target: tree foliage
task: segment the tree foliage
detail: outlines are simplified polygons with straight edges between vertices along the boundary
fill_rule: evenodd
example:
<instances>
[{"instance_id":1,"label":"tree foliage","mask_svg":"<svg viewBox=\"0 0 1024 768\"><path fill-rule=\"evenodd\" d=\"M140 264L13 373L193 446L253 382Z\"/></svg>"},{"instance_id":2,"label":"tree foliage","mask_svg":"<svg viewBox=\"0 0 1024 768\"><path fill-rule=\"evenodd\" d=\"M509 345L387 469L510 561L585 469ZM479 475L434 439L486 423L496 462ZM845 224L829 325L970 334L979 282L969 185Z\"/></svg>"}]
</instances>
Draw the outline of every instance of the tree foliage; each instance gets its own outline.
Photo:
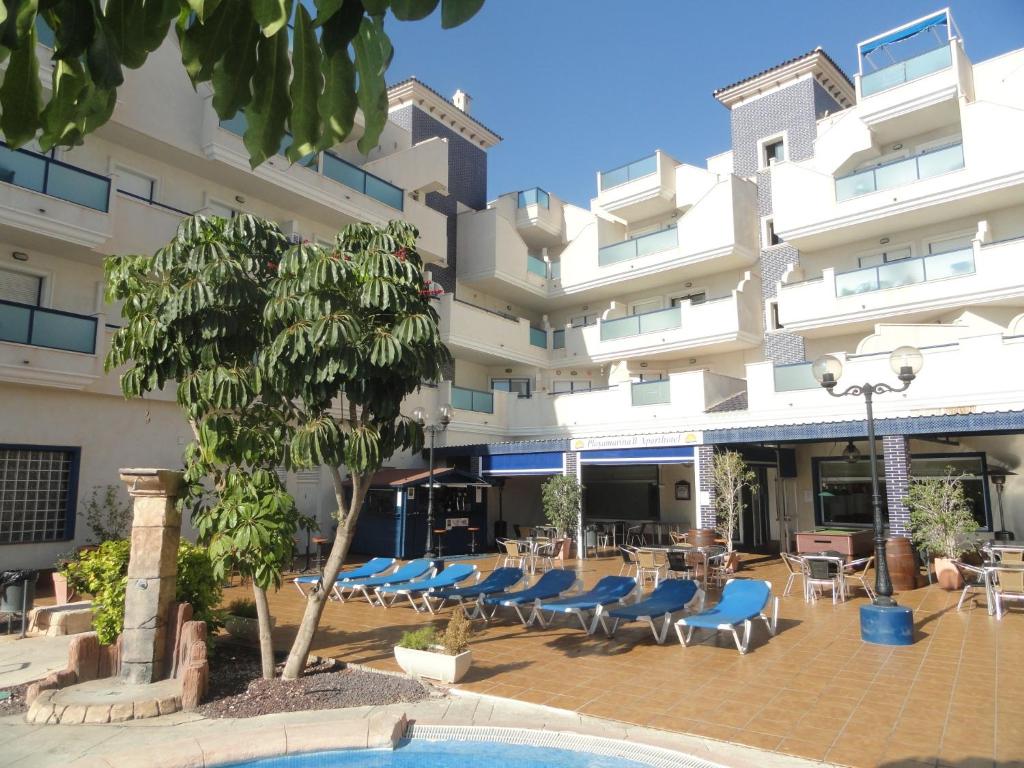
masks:
<instances>
[{"instance_id":1,"label":"tree foliage","mask_svg":"<svg viewBox=\"0 0 1024 768\"><path fill-rule=\"evenodd\" d=\"M975 548L969 536L979 528L965 493L962 477L951 468L947 468L946 474L940 477L914 479L907 490L906 503L910 511L910 526L913 542L928 551L929 555L954 559Z\"/></svg>"},{"instance_id":2,"label":"tree foliage","mask_svg":"<svg viewBox=\"0 0 1024 768\"><path fill-rule=\"evenodd\" d=\"M548 521L561 535L574 531L577 527L582 504L582 487L575 475L554 475L541 485L543 510Z\"/></svg>"},{"instance_id":3,"label":"tree foliage","mask_svg":"<svg viewBox=\"0 0 1024 768\"><path fill-rule=\"evenodd\" d=\"M713 457L712 470L715 488L716 530L723 538L729 551L733 551L733 541L745 505L743 501L743 490L745 486L751 493L757 490L756 474L748 467L739 453L734 451L715 452Z\"/></svg>"},{"instance_id":4,"label":"tree foliage","mask_svg":"<svg viewBox=\"0 0 1024 768\"><path fill-rule=\"evenodd\" d=\"M8 61L0 92L0 127L8 144L17 147L37 137L42 148L80 145L86 135L110 119L127 69L139 69L174 29L184 69L194 85L209 82L214 92L213 107L224 121L243 111L249 124L244 139L253 168L275 154L289 132L288 157L293 161L341 141L351 133L357 109L362 110L365 126L358 146L365 153L375 146L388 117L385 74L394 51L383 25L388 11L399 21L417 21L431 14L440 3L442 28L448 29L466 22L484 5L481 0L154 0L6 0L0 4L0 61ZM41 87L36 46L41 31L53 39L51 94L47 100Z\"/></svg>"}]
</instances>

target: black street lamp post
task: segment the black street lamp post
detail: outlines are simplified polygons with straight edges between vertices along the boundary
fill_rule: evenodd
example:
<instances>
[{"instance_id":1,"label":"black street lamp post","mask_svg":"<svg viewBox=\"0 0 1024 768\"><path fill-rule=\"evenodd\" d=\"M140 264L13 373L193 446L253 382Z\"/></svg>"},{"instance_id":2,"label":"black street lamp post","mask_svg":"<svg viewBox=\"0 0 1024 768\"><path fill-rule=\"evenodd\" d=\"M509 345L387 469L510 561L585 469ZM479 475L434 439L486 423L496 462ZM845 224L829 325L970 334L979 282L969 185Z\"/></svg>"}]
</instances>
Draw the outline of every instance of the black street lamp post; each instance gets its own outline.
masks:
<instances>
[{"instance_id":1,"label":"black street lamp post","mask_svg":"<svg viewBox=\"0 0 1024 768\"><path fill-rule=\"evenodd\" d=\"M876 606L890 607L897 605L892 597L893 589L888 567L885 549L885 522L883 518L878 474L873 409L873 395L906 391L923 365L923 356L915 347L901 346L890 354L890 365L902 383L901 387L893 387L887 384L865 384L851 386L839 393L834 391L842 372L842 362L832 355L826 355L813 362L812 371L817 381L834 397L851 396L864 396L866 405L866 420L872 490L872 500L876 577L875 597L873 601Z\"/></svg>"},{"instance_id":2,"label":"black street lamp post","mask_svg":"<svg viewBox=\"0 0 1024 768\"><path fill-rule=\"evenodd\" d=\"M439 407L436 422L428 424L426 418L426 412L421 406L413 410L413 418L429 435L429 451L427 531L425 558L432 559L436 556L434 549L434 482L433 478L434 468L434 451L436 435L445 431L451 422L451 407L446 404Z\"/></svg>"}]
</instances>

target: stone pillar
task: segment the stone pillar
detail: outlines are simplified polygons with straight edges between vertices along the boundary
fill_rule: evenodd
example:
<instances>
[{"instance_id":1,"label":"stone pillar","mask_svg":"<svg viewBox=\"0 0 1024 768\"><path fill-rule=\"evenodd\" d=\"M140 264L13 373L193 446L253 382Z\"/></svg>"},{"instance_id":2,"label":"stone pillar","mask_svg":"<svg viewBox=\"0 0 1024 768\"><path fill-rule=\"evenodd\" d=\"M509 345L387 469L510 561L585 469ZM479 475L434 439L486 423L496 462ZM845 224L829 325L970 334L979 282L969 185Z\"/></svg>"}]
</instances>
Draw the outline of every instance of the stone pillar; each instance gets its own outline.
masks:
<instances>
[{"instance_id":1,"label":"stone pillar","mask_svg":"<svg viewBox=\"0 0 1024 768\"><path fill-rule=\"evenodd\" d=\"M712 445L701 445L696 447L697 496L696 502L697 512L695 523L697 528L712 529L716 527L717 519L714 503L715 492L712 461L713 461L714 449Z\"/></svg>"},{"instance_id":2,"label":"stone pillar","mask_svg":"<svg viewBox=\"0 0 1024 768\"><path fill-rule=\"evenodd\" d=\"M165 661L168 612L175 598L176 586L177 554L181 531L181 515L175 503L181 491L183 476L181 472L162 469L120 469L120 476L133 500L133 516L121 656L121 677L129 684L144 684L161 680L170 667Z\"/></svg>"},{"instance_id":3,"label":"stone pillar","mask_svg":"<svg viewBox=\"0 0 1024 768\"><path fill-rule=\"evenodd\" d=\"M575 452L566 452L564 455L563 470L563 474L567 476L572 476L576 478L579 483L581 480L581 466L579 462L579 453ZM586 558L586 549L585 532L583 528L583 511L581 506L577 520L577 557L582 560Z\"/></svg>"},{"instance_id":4,"label":"stone pillar","mask_svg":"<svg viewBox=\"0 0 1024 768\"><path fill-rule=\"evenodd\" d=\"M908 438L903 435L889 435L882 438L882 449L884 461L886 487L885 491L888 505L889 537L910 537L909 512L906 501L911 475L911 457Z\"/></svg>"}]
</instances>

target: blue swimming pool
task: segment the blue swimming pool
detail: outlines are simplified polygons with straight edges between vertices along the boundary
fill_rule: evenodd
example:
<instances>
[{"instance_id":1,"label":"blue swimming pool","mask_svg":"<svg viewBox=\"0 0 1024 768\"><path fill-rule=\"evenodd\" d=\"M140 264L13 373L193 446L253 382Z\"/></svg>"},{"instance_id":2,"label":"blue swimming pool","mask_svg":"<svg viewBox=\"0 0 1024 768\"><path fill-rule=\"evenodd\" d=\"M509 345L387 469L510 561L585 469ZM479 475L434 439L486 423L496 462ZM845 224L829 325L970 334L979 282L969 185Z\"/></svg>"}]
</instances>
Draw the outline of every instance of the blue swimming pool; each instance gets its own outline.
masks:
<instances>
[{"instance_id":1,"label":"blue swimming pool","mask_svg":"<svg viewBox=\"0 0 1024 768\"><path fill-rule=\"evenodd\" d=\"M617 757L562 749L485 741L428 741L417 739L401 743L395 750L350 750L323 752L266 759L234 765L230 768L469 768L473 766L486 766L490 768L649 768L650 763L640 763Z\"/></svg>"}]
</instances>

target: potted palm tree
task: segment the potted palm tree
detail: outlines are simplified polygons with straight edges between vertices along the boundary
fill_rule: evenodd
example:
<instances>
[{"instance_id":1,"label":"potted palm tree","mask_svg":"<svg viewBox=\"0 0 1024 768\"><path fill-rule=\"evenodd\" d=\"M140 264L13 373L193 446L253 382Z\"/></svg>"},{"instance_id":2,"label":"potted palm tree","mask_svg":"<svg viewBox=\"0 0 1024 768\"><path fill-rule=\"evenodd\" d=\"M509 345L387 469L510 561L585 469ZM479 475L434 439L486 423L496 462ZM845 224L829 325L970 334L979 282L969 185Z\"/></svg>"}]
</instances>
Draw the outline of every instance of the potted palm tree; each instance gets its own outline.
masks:
<instances>
[{"instance_id":1,"label":"potted palm tree","mask_svg":"<svg viewBox=\"0 0 1024 768\"><path fill-rule=\"evenodd\" d=\"M725 565L727 571L734 572L739 568L738 554L734 549L733 541L744 508L743 495L744 486L752 493L757 490L756 475L748 467L738 452L732 450L714 453L712 468L715 487L716 531L724 539L727 550Z\"/></svg>"},{"instance_id":2,"label":"potted palm tree","mask_svg":"<svg viewBox=\"0 0 1024 768\"><path fill-rule=\"evenodd\" d=\"M542 503L545 515L550 525L557 530L556 548L563 557L570 547L561 544L578 526L582 503L582 487L574 475L557 475L552 477L542 485ZM579 538L579 547L585 546L582 534Z\"/></svg>"},{"instance_id":3,"label":"potted palm tree","mask_svg":"<svg viewBox=\"0 0 1024 768\"><path fill-rule=\"evenodd\" d=\"M926 550L933 559L936 581L942 588L950 590L963 588L962 577L953 562L977 547L970 537L979 527L965 493L961 476L955 474L953 468L947 467L946 474L941 477L915 479L909 486L905 504L910 510L911 538L916 545Z\"/></svg>"},{"instance_id":4,"label":"potted palm tree","mask_svg":"<svg viewBox=\"0 0 1024 768\"><path fill-rule=\"evenodd\" d=\"M236 640L251 644L259 644L259 629L257 607L255 601L248 599L239 599L230 603L225 611L224 620L224 626L230 636ZM270 620L270 627L272 631L276 621L271 615Z\"/></svg>"},{"instance_id":5,"label":"potted palm tree","mask_svg":"<svg viewBox=\"0 0 1024 768\"><path fill-rule=\"evenodd\" d=\"M456 610L444 632L440 633L431 625L404 633L394 652L397 663L409 675L433 679L448 683L458 682L468 671L472 663L472 652L469 648L469 640L472 633L471 623L462 610Z\"/></svg>"}]
</instances>

